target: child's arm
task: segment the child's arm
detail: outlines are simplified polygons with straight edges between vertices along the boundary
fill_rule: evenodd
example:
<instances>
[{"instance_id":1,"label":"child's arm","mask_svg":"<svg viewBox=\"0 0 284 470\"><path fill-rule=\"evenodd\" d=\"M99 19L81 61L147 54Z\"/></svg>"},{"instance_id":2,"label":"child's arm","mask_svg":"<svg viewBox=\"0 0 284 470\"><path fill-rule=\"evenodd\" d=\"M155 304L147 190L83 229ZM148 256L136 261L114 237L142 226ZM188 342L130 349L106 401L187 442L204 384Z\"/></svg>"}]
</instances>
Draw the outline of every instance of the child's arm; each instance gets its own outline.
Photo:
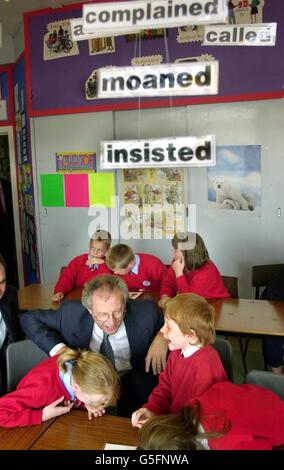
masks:
<instances>
[{"instance_id":1,"label":"child's arm","mask_svg":"<svg viewBox=\"0 0 284 470\"><path fill-rule=\"evenodd\" d=\"M177 292L176 278L175 273L171 265L163 279L161 288L160 292L161 298L164 296L171 298L175 296Z\"/></svg>"},{"instance_id":2,"label":"child's arm","mask_svg":"<svg viewBox=\"0 0 284 470\"><path fill-rule=\"evenodd\" d=\"M173 355L171 353L166 364L166 368L161 373L159 377L159 382L150 395L147 402L145 406L149 410L155 415L166 414L168 413L171 402L173 398L171 393L172 385L172 371L174 366L172 359Z\"/></svg>"},{"instance_id":3,"label":"child's arm","mask_svg":"<svg viewBox=\"0 0 284 470\"><path fill-rule=\"evenodd\" d=\"M48 420L62 415L63 414L69 413L71 409L73 406L74 402L66 401L64 401L64 396L61 396L61 397L43 408L42 413L42 422L48 421Z\"/></svg>"},{"instance_id":4,"label":"child's arm","mask_svg":"<svg viewBox=\"0 0 284 470\"><path fill-rule=\"evenodd\" d=\"M146 421L156 415L146 408L140 408L132 414L131 418L132 426L135 427L141 428L142 426Z\"/></svg>"},{"instance_id":5,"label":"child's arm","mask_svg":"<svg viewBox=\"0 0 284 470\"><path fill-rule=\"evenodd\" d=\"M73 259L66 267L61 273L57 282L54 289L54 294L61 293L65 295L72 290L72 289L76 284L77 276L81 269L82 261L82 255ZM85 257L84 260L85 262Z\"/></svg>"}]
</instances>

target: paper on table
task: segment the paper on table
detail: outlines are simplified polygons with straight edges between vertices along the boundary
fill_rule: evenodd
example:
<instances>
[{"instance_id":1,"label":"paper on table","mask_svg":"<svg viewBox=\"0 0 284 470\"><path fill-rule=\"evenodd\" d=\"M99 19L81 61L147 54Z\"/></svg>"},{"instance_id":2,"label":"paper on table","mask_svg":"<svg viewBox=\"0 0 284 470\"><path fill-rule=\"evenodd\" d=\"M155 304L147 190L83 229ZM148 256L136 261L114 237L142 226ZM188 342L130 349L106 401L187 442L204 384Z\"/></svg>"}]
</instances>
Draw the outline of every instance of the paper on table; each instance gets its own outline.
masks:
<instances>
[{"instance_id":1,"label":"paper on table","mask_svg":"<svg viewBox=\"0 0 284 470\"><path fill-rule=\"evenodd\" d=\"M116 444L106 443L105 448L103 449L108 450L136 450L136 447L134 446L129 446L120 444Z\"/></svg>"},{"instance_id":2,"label":"paper on table","mask_svg":"<svg viewBox=\"0 0 284 470\"><path fill-rule=\"evenodd\" d=\"M140 291L138 292L129 292L129 298L132 299L137 299L143 292L144 291Z\"/></svg>"}]
</instances>

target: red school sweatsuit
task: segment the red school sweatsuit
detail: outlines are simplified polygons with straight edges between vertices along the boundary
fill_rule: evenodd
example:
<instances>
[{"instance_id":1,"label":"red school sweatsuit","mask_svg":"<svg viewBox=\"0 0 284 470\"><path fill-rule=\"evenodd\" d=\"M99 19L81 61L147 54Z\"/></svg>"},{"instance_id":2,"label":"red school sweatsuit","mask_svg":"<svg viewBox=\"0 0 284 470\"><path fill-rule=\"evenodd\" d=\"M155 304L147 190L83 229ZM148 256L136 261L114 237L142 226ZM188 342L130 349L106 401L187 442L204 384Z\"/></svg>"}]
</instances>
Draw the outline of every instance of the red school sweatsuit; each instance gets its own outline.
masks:
<instances>
[{"instance_id":1,"label":"red school sweatsuit","mask_svg":"<svg viewBox=\"0 0 284 470\"><path fill-rule=\"evenodd\" d=\"M88 253L85 253L74 258L63 271L60 275L54 289L54 293L62 292L64 295L71 291L75 287L83 287L85 283L89 281L99 275L113 274L106 265L105 262L97 265L96 264L97 268L90 267L85 264L88 259Z\"/></svg>"},{"instance_id":2,"label":"red school sweatsuit","mask_svg":"<svg viewBox=\"0 0 284 470\"><path fill-rule=\"evenodd\" d=\"M70 395L63 385L59 376L59 369L57 363L58 355L46 359L30 371L19 383L16 390L0 398L0 427L5 427L28 426L42 423L42 416L43 408L56 400L62 396L67 400L71 399ZM83 403L78 402L80 408L86 409Z\"/></svg>"},{"instance_id":3,"label":"red school sweatsuit","mask_svg":"<svg viewBox=\"0 0 284 470\"><path fill-rule=\"evenodd\" d=\"M129 272L128 274L124 275L120 275L124 280L128 286L129 290L137 290L142 289L146 291L159 291L161 287L163 279L167 271L167 269L160 259L153 255L142 253L137 253L140 259L140 263L138 269L138 274L133 273Z\"/></svg>"},{"instance_id":4,"label":"red school sweatsuit","mask_svg":"<svg viewBox=\"0 0 284 470\"><path fill-rule=\"evenodd\" d=\"M223 427L226 419L230 421L231 425L231 429L223 436L209 440L208 443L211 450L270 450L274 446L281 446L284 442L284 402L273 392L264 388L254 385L237 385L230 382L221 382L215 384L197 399L200 405L201 423L205 432L220 431ZM194 399L188 404L194 406Z\"/></svg>"},{"instance_id":5,"label":"red school sweatsuit","mask_svg":"<svg viewBox=\"0 0 284 470\"><path fill-rule=\"evenodd\" d=\"M210 345L206 345L194 353L189 357L185 358L179 349L171 352L167 361L166 367L159 377L159 383L152 392L149 397L147 402L144 406L157 415L174 413L178 413L182 407L186 406L191 398L196 398L203 393L214 383L228 380L219 356L216 350Z\"/></svg>"},{"instance_id":6,"label":"red school sweatsuit","mask_svg":"<svg viewBox=\"0 0 284 470\"><path fill-rule=\"evenodd\" d=\"M214 298L231 298L230 294L224 284L220 274L217 268L213 262L209 261L200 268L177 277L171 265L170 266L164 279L161 288L160 295L166 295L173 298L177 293L195 293L207 299Z\"/></svg>"}]
</instances>

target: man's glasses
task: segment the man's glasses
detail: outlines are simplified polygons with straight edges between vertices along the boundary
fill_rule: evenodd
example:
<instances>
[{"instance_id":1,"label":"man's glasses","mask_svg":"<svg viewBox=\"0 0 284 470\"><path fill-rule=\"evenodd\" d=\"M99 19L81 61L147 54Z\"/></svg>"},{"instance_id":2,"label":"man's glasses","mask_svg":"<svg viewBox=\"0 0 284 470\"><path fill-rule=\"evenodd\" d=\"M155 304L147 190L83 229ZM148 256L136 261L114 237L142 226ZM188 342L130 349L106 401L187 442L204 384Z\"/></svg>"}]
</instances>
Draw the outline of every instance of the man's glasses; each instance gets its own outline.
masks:
<instances>
[{"instance_id":1,"label":"man's glasses","mask_svg":"<svg viewBox=\"0 0 284 470\"><path fill-rule=\"evenodd\" d=\"M93 314L96 319L103 323L107 321L111 315L114 319L118 320L120 319L124 316L125 310L125 309L122 310L117 310L113 312L109 313L100 313L96 314L96 313Z\"/></svg>"}]
</instances>

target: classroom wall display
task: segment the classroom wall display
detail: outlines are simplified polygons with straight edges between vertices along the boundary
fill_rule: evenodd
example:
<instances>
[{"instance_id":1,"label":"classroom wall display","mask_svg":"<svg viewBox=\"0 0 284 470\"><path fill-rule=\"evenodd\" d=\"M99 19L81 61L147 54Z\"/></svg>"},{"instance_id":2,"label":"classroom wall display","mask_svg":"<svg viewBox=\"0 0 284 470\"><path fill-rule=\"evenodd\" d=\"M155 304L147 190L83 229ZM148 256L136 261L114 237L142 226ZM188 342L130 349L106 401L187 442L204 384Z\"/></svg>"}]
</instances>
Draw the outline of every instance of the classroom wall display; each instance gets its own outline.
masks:
<instances>
[{"instance_id":1,"label":"classroom wall display","mask_svg":"<svg viewBox=\"0 0 284 470\"><path fill-rule=\"evenodd\" d=\"M88 208L93 206L112 207L115 194L114 173L92 173L86 174L77 174L73 173L55 174L40 174L41 192L41 203L43 207L86 207Z\"/></svg>"},{"instance_id":2,"label":"classroom wall display","mask_svg":"<svg viewBox=\"0 0 284 470\"><path fill-rule=\"evenodd\" d=\"M121 210L122 221L121 226L125 237L143 239L160 238L165 237L171 239L176 231L183 231L185 226L184 193L184 169L160 168L162 169L125 169L122 173L122 186L123 204Z\"/></svg>"},{"instance_id":3,"label":"classroom wall display","mask_svg":"<svg viewBox=\"0 0 284 470\"><path fill-rule=\"evenodd\" d=\"M118 2L85 4L83 7L83 29L87 32L93 33L104 36L109 32L123 33L125 29L127 30L138 31L143 27L155 29L182 25L186 22L193 24L222 23L226 22L227 12L226 0L197 0L194 2L184 2L181 0L164 0L152 2L145 0L133 0L130 2Z\"/></svg>"},{"instance_id":4,"label":"classroom wall display","mask_svg":"<svg viewBox=\"0 0 284 470\"><path fill-rule=\"evenodd\" d=\"M252 22L278 23L276 45L272 47L263 47L205 46L201 44L203 29L201 25L190 25L178 28L167 28L166 37L154 36L148 29L147 41L139 35L133 40L129 40L130 33L115 37L115 42L105 41L100 45L92 44L93 52L90 56L89 40L77 41L79 54L72 56L67 55L58 60L44 60L42 47L48 24L57 24L71 18L82 18L82 7L77 5L58 9L49 9L25 14L25 25L28 78L28 91L30 116L122 109L128 109L170 106L170 97L151 98L147 97L139 98L87 99L85 87L86 81L93 71L101 68L115 66L129 66L142 57L162 57L161 64L170 62L195 61L202 57L210 56L219 62L219 91L217 96L194 96L174 97L171 101L173 106L179 105L279 98L283 97L284 62L282 58L284 35L284 4L283 0L266 1L260 0L257 14L251 14L250 2L233 0L236 20L248 24ZM185 35L181 40L181 33ZM189 32L182 29L188 28Z\"/></svg>"},{"instance_id":5,"label":"classroom wall display","mask_svg":"<svg viewBox=\"0 0 284 470\"><path fill-rule=\"evenodd\" d=\"M209 95L218 93L218 61L206 62L198 62L190 63L148 66L117 67L105 68L99 69L97 73L98 87L97 94L99 98L104 98L141 96L196 95Z\"/></svg>"},{"instance_id":6,"label":"classroom wall display","mask_svg":"<svg viewBox=\"0 0 284 470\"><path fill-rule=\"evenodd\" d=\"M18 185L18 194L19 212L21 232L22 249L24 272L24 283L28 284L40 282L40 276L38 258L37 233L36 234L35 211L34 188L32 173L32 159L30 141L30 135L29 122L27 112L25 70L25 64L24 57L21 57L15 66L13 73L14 96L15 116L17 173Z\"/></svg>"},{"instance_id":7,"label":"classroom wall display","mask_svg":"<svg viewBox=\"0 0 284 470\"><path fill-rule=\"evenodd\" d=\"M216 167L207 169L208 183L208 209L209 215L250 216L261 216L261 145L233 145L231 146L221 146L216 148Z\"/></svg>"},{"instance_id":8,"label":"classroom wall display","mask_svg":"<svg viewBox=\"0 0 284 470\"><path fill-rule=\"evenodd\" d=\"M215 136L211 135L203 136L171 137L158 139L101 141L100 146L101 147L100 160L101 168L106 169L139 168L172 167L205 166L213 166L216 164L215 151Z\"/></svg>"},{"instance_id":9,"label":"classroom wall display","mask_svg":"<svg viewBox=\"0 0 284 470\"><path fill-rule=\"evenodd\" d=\"M83 172L96 171L96 154L93 152L56 152L56 172Z\"/></svg>"},{"instance_id":10,"label":"classroom wall display","mask_svg":"<svg viewBox=\"0 0 284 470\"><path fill-rule=\"evenodd\" d=\"M49 60L58 59L75 55L79 55L79 51L77 43L72 41L71 36L70 19L65 19L61 21L57 21L49 23L46 27L47 31L44 35L43 40L43 60Z\"/></svg>"}]
</instances>

